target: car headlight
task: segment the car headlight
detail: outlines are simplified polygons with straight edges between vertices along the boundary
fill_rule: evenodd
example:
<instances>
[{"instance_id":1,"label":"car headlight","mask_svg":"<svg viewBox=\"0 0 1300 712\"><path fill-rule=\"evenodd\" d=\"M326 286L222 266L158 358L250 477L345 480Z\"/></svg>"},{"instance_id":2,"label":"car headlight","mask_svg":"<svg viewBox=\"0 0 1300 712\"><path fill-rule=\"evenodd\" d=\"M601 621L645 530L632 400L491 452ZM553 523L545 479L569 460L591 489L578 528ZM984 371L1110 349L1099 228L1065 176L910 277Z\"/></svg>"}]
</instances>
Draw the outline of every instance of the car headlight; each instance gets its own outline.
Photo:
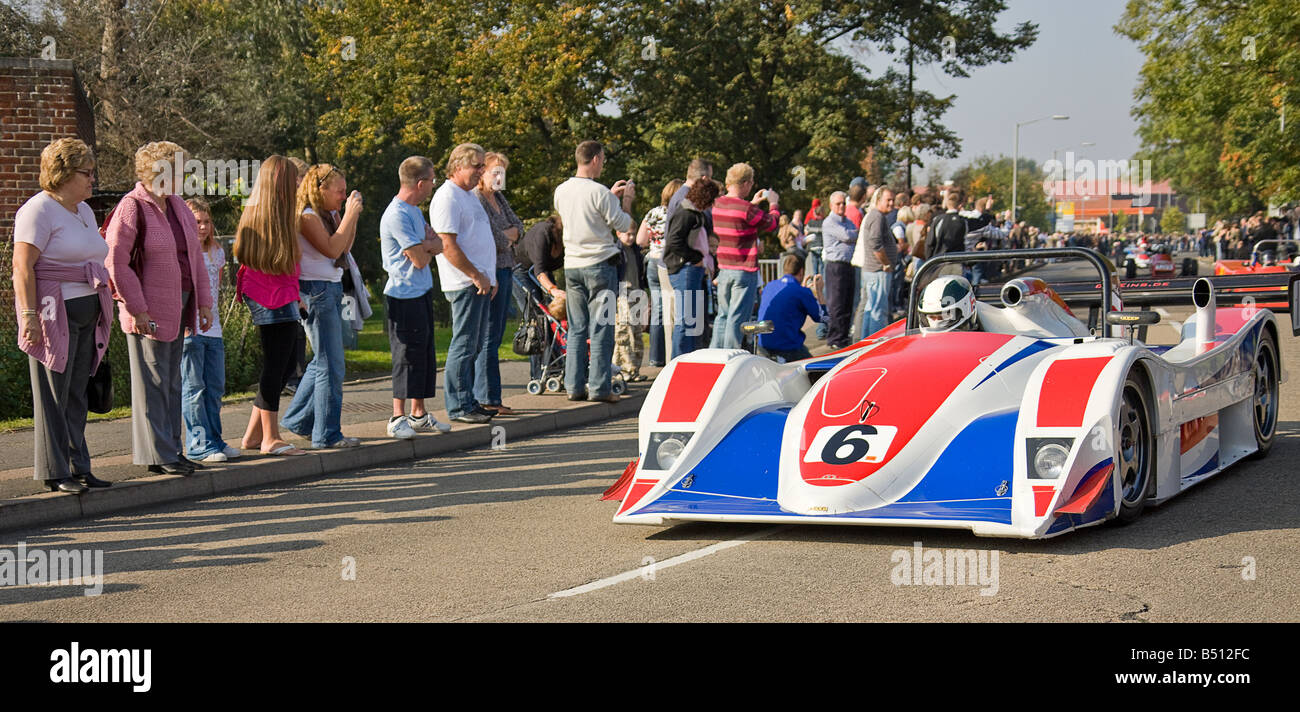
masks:
<instances>
[{"instance_id":1,"label":"car headlight","mask_svg":"<svg viewBox=\"0 0 1300 712\"><path fill-rule=\"evenodd\" d=\"M1029 477L1039 479L1056 479L1065 471L1072 443L1071 439L1031 439L1029 443L1030 467Z\"/></svg>"},{"instance_id":2,"label":"car headlight","mask_svg":"<svg viewBox=\"0 0 1300 712\"><path fill-rule=\"evenodd\" d=\"M676 439L667 439L660 443L656 450L656 458L659 465L666 470L671 469L681 454L684 449L685 444L681 441Z\"/></svg>"},{"instance_id":3,"label":"car headlight","mask_svg":"<svg viewBox=\"0 0 1300 712\"><path fill-rule=\"evenodd\" d=\"M659 432L651 434L647 449L648 456L642 466L646 470L670 470L676 464L693 434L677 432Z\"/></svg>"}]
</instances>

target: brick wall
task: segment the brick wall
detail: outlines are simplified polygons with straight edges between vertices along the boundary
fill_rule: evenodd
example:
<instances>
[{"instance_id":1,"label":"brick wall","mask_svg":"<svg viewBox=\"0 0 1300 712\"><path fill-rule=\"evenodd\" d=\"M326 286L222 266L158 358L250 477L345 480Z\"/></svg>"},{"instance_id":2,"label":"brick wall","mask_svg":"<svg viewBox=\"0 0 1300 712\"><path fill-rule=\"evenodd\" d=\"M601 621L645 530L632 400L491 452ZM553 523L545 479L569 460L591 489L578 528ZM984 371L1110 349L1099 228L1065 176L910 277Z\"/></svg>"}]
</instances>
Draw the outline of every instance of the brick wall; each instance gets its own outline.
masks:
<instances>
[{"instance_id":1,"label":"brick wall","mask_svg":"<svg viewBox=\"0 0 1300 712\"><path fill-rule=\"evenodd\" d=\"M20 206L39 190L40 155L43 148L58 137L77 137L94 147L95 143L93 116L71 61L0 57L0 337L8 348L14 328L11 261L13 240L14 215Z\"/></svg>"}]
</instances>

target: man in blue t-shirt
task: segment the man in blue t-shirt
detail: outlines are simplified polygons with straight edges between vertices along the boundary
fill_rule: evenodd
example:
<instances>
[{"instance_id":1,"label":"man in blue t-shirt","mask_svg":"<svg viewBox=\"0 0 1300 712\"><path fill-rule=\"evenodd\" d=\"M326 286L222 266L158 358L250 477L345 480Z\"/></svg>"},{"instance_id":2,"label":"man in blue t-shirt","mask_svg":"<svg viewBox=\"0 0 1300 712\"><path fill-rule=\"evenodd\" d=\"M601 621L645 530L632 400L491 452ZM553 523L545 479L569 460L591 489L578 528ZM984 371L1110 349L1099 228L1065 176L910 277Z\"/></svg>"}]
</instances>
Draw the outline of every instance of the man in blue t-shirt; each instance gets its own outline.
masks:
<instances>
[{"instance_id":1,"label":"man in blue t-shirt","mask_svg":"<svg viewBox=\"0 0 1300 712\"><path fill-rule=\"evenodd\" d=\"M772 320L774 327L773 332L759 335L759 345L767 355L781 363L810 358L811 354L805 345L805 335L802 330L806 319L811 317L815 322L824 323L827 319L827 312L821 297L821 276L814 276L813 281L816 292L802 285L804 277L804 260L797 255L787 255L782 262L784 277L766 284L762 292L758 320Z\"/></svg>"},{"instance_id":2,"label":"man in blue t-shirt","mask_svg":"<svg viewBox=\"0 0 1300 712\"><path fill-rule=\"evenodd\" d=\"M442 251L442 242L426 223L419 205L429 200L434 190L434 167L431 160L422 156L412 156L404 160L399 168L400 190L385 211L380 222L380 236L383 267L389 275L384 290L393 369L393 415L386 430L390 437L410 439L418 432L449 431L450 426L437 420L425 407L425 399L434 397L437 367L432 306L432 273L428 264ZM405 405L408 399L411 403L410 417L406 416Z\"/></svg>"}]
</instances>

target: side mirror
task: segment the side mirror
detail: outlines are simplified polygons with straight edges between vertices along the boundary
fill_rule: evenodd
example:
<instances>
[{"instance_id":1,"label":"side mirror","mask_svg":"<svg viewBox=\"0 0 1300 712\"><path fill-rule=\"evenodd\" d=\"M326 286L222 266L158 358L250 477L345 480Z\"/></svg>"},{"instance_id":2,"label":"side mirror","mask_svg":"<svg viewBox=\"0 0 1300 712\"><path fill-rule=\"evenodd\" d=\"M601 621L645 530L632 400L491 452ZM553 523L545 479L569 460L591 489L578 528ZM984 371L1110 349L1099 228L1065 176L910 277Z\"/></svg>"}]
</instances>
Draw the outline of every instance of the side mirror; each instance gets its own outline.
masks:
<instances>
[{"instance_id":1,"label":"side mirror","mask_svg":"<svg viewBox=\"0 0 1300 712\"><path fill-rule=\"evenodd\" d=\"M1161 316L1155 311L1112 311L1105 316L1106 323L1116 326L1130 327L1149 326L1159 323Z\"/></svg>"},{"instance_id":2,"label":"side mirror","mask_svg":"<svg viewBox=\"0 0 1300 712\"><path fill-rule=\"evenodd\" d=\"M741 326L742 335L751 336L758 334L763 334L772 333L775 327L773 321L769 320L757 321L744 322Z\"/></svg>"}]
</instances>

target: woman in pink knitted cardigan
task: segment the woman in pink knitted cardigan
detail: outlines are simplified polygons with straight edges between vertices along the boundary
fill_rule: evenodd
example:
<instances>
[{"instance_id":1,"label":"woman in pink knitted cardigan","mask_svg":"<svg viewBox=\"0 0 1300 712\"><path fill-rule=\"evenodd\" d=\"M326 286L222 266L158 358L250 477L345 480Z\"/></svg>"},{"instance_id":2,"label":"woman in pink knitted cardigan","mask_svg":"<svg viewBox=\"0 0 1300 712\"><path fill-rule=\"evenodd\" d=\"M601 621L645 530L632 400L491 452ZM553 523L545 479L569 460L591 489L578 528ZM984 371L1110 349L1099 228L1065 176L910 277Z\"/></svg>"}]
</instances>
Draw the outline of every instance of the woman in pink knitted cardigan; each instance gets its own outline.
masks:
<instances>
[{"instance_id":1,"label":"woman in pink knitted cardigan","mask_svg":"<svg viewBox=\"0 0 1300 712\"><path fill-rule=\"evenodd\" d=\"M119 306L119 319L127 339L131 374L133 461L156 473L189 475L202 466L185 458L181 418L183 329L207 329L211 322L212 298L201 253L194 216L176 192L183 179L178 169L185 161L185 151L173 142L152 142L140 148L135 155L135 169L139 182L112 212L106 231L109 253L105 262Z\"/></svg>"}]
</instances>

